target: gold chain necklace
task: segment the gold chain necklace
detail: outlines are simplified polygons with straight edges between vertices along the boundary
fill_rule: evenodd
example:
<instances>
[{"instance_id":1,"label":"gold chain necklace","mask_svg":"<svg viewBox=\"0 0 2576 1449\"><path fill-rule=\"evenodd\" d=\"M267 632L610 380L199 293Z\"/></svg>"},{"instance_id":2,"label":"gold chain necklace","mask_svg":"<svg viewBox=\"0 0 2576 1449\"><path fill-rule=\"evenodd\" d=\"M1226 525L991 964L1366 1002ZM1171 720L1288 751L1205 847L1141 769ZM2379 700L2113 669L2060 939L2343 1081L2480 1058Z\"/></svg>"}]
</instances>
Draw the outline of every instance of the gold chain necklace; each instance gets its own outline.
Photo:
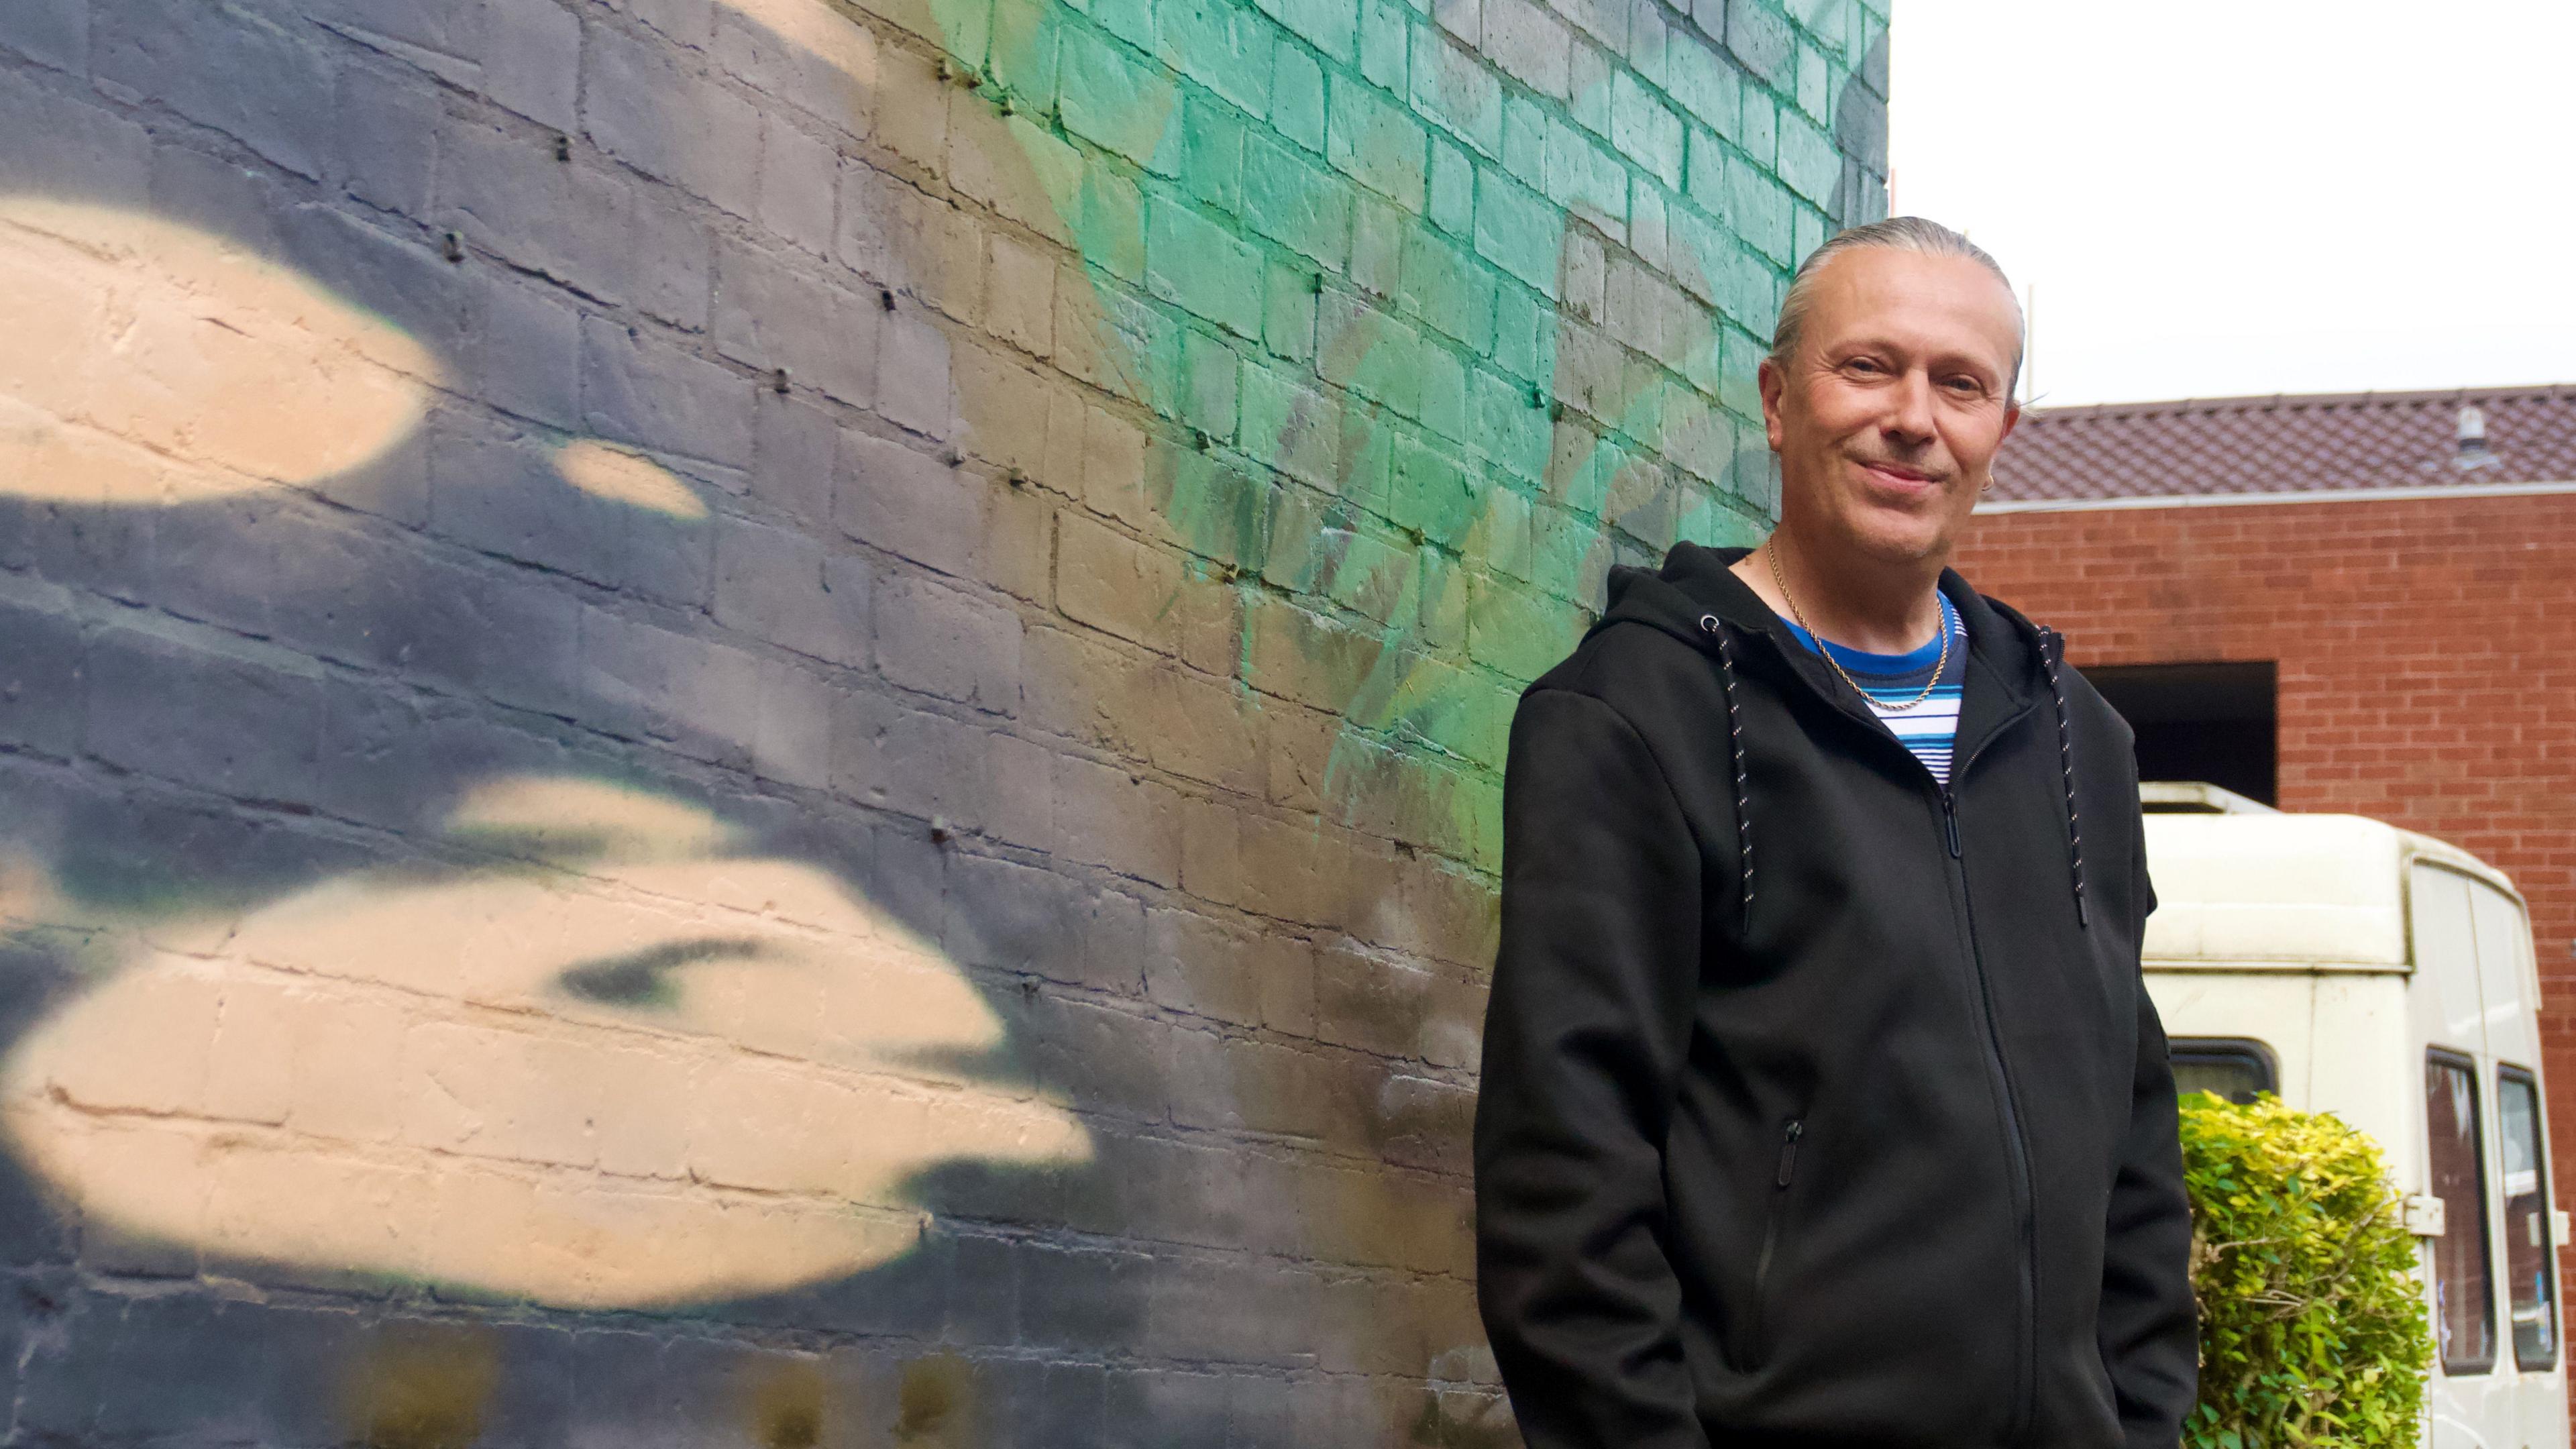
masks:
<instances>
[{"instance_id":1,"label":"gold chain necklace","mask_svg":"<svg viewBox=\"0 0 2576 1449\"><path fill-rule=\"evenodd\" d=\"M1841 679L1876 709L1899 712L1913 709L1928 701L1944 676L1953 631L1946 610L1942 611L1939 623L1940 653L1930 681L1915 698L1901 703L1882 702L1870 695L1834 658L1823 637L1805 619L1785 581L1776 549L1766 546L1763 550L1776 584L1785 600L1789 603L1793 619L1817 644L1816 652Z\"/></svg>"}]
</instances>

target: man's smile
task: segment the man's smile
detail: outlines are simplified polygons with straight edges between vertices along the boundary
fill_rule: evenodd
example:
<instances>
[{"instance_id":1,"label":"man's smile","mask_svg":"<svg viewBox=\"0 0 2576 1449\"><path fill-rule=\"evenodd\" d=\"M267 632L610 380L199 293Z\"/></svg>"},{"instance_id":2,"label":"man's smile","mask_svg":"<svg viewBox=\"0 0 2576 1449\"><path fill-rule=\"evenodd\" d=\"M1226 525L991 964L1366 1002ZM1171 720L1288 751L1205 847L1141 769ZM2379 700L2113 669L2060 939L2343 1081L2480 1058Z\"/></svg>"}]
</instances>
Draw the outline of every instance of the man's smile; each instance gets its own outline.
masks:
<instances>
[{"instance_id":1,"label":"man's smile","mask_svg":"<svg viewBox=\"0 0 2576 1449\"><path fill-rule=\"evenodd\" d=\"M1863 475L1880 490L1910 498L1917 498L1939 491L1940 480L1930 472L1913 466L1886 460L1855 460Z\"/></svg>"}]
</instances>

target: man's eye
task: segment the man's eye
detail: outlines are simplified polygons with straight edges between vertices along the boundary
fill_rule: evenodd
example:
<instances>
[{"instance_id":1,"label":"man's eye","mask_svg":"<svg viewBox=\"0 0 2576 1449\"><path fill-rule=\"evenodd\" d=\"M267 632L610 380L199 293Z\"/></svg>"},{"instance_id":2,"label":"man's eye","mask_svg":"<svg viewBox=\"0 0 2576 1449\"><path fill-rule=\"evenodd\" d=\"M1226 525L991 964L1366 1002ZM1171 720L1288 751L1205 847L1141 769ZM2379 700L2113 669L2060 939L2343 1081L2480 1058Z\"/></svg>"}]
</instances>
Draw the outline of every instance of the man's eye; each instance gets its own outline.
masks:
<instances>
[{"instance_id":1,"label":"man's eye","mask_svg":"<svg viewBox=\"0 0 2576 1449\"><path fill-rule=\"evenodd\" d=\"M1846 361L1845 368L1849 371L1864 373L1875 373L1881 370L1875 361L1863 358Z\"/></svg>"}]
</instances>

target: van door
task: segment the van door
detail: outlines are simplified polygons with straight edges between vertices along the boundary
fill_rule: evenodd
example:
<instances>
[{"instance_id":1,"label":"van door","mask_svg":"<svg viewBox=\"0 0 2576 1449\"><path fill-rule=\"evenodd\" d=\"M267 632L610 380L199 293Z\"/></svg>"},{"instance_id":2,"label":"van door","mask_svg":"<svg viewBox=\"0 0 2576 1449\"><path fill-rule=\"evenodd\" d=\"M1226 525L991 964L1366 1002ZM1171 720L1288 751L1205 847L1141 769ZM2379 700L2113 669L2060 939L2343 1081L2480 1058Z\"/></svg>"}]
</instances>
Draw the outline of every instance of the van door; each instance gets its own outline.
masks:
<instances>
[{"instance_id":1,"label":"van door","mask_svg":"<svg viewBox=\"0 0 2576 1449\"><path fill-rule=\"evenodd\" d=\"M2417 1027L2424 1046L2421 1133L2417 1143L2417 1181L2445 1204L2443 1236L2422 1241L2437 1355L2427 1397L2435 1449L2499 1449L2520 1445L2517 1384L2498 1329L2491 1203L2495 1173L2492 1131L2492 1068L2469 877L2455 871L2420 862L2411 867L2408 881Z\"/></svg>"},{"instance_id":2,"label":"van door","mask_svg":"<svg viewBox=\"0 0 2576 1449\"><path fill-rule=\"evenodd\" d=\"M2544 1095L2541 1084L2536 982L2530 927L2520 902L2484 882L2470 882L2469 895L2476 941L2487 1047L2493 1059L2490 1096L2494 1112L2494 1194L2497 1206L2497 1277L2500 1282L2517 1420L2518 1445L2556 1445L2568 1443L2554 1247L2550 1240L2551 1204Z\"/></svg>"}]
</instances>

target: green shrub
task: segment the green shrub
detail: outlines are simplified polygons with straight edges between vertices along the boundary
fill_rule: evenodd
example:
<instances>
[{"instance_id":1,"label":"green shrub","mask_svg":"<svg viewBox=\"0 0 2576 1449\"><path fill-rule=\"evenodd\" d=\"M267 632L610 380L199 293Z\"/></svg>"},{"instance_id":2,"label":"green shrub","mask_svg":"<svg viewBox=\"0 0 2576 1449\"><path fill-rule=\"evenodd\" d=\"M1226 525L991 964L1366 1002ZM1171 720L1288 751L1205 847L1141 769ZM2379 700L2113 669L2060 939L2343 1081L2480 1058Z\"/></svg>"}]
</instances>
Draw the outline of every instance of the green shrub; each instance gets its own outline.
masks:
<instances>
[{"instance_id":1,"label":"green shrub","mask_svg":"<svg viewBox=\"0 0 2576 1449\"><path fill-rule=\"evenodd\" d=\"M2184 1429L2190 1449L2286 1449L2290 1446L2414 1446L2433 1348L2414 1241L2374 1140L2330 1115L2298 1112L2267 1096L2242 1107L2204 1092L2182 1097L2181 1132L2186 1179L2195 1221L2191 1268L2202 1320L2199 1400Z\"/></svg>"}]
</instances>

